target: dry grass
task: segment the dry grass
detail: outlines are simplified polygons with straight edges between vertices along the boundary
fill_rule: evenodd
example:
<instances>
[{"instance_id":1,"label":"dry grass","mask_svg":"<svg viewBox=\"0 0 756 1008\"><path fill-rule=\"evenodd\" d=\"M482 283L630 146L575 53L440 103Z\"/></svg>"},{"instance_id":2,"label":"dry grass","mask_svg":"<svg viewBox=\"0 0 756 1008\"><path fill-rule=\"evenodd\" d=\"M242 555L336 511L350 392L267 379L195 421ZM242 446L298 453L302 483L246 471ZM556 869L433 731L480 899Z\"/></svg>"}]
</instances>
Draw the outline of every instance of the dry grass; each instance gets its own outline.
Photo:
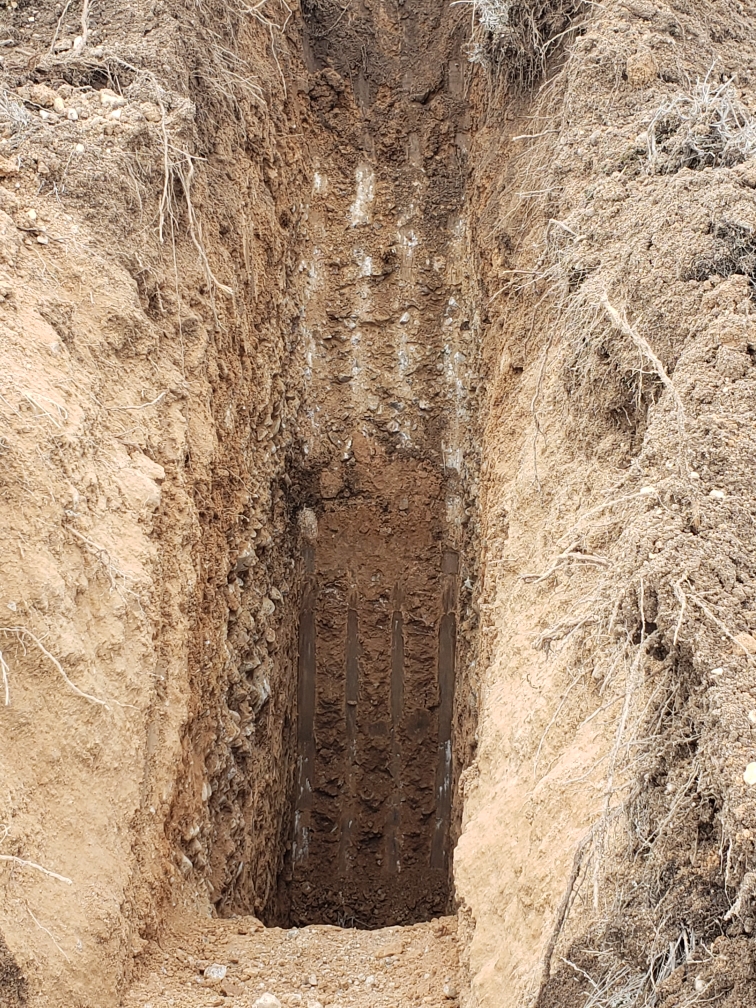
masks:
<instances>
[{"instance_id":1,"label":"dry grass","mask_svg":"<svg viewBox=\"0 0 756 1008\"><path fill-rule=\"evenodd\" d=\"M587 6L584 0L456 0L471 6L473 13L473 31L468 53L470 61L494 68L510 82L525 87L530 86L542 76L549 60L574 34L580 26L580 16Z\"/></svg>"},{"instance_id":2,"label":"dry grass","mask_svg":"<svg viewBox=\"0 0 756 1008\"><path fill-rule=\"evenodd\" d=\"M147 100L157 105L161 116L159 126L162 175L158 201L156 229L160 245L170 244L177 300L180 304L178 274L177 241L183 230L187 233L195 250L211 296L212 308L218 325L219 321L215 311L214 292L219 291L229 298L234 298L234 290L217 279L211 267L207 254L202 233L202 223L193 202L192 195L196 158L190 151L190 141L184 135L186 124L182 117L180 104L177 112L169 112L173 97L160 83L155 75L118 58L113 63L135 75L127 90L127 96L133 100ZM256 86L248 82L249 91L258 100L261 94ZM216 78L222 83L227 80L227 75L221 74Z\"/></svg>"},{"instance_id":3,"label":"dry grass","mask_svg":"<svg viewBox=\"0 0 756 1008\"><path fill-rule=\"evenodd\" d=\"M0 92L0 128L12 135L19 133L31 127L33 122L31 114L22 102L17 101L7 90L3 89Z\"/></svg>"},{"instance_id":4,"label":"dry grass","mask_svg":"<svg viewBox=\"0 0 756 1008\"><path fill-rule=\"evenodd\" d=\"M623 964L616 964L594 977L591 973L564 957L565 964L585 979L589 985L582 1008L654 1008L659 1002L664 982L681 966L705 961L694 957L703 954L706 960L711 958L710 953L698 943L695 933L683 927L675 938L658 949L654 947L649 951L645 970L635 969ZM710 994L705 986L684 999L675 1003L681 1008L710 1001ZM601 953L595 950L594 955L600 960ZM591 950L582 950L590 954Z\"/></svg>"},{"instance_id":5,"label":"dry grass","mask_svg":"<svg viewBox=\"0 0 756 1008\"><path fill-rule=\"evenodd\" d=\"M276 46L277 37L283 38L287 26L293 12L285 0L278 0L278 11L274 12L270 9L275 6L267 0L258 0L258 3L251 6L242 6L238 8L240 13L253 16L269 33L271 52L281 80L284 99L287 95L286 79L280 63Z\"/></svg>"},{"instance_id":6,"label":"dry grass","mask_svg":"<svg viewBox=\"0 0 756 1008\"><path fill-rule=\"evenodd\" d=\"M751 112L738 97L737 92L731 80L716 84L709 76L696 83L688 92L674 95L662 104L653 117L647 130L648 166L651 173L672 173L684 168L697 169L738 164L756 154L756 122Z\"/></svg>"},{"instance_id":7,"label":"dry grass","mask_svg":"<svg viewBox=\"0 0 756 1008\"><path fill-rule=\"evenodd\" d=\"M569 705L573 713L593 709L574 731L603 713L604 729L614 734L606 753L578 779L561 783L582 787L589 777L603 792L603 810L579 848L556 919L540 990L553 980L549 964L562 943L569 914L585 883L592 877L596 971L562 959L585 978L585 1008L653 1008L661 999L663 984L681 964L709 964L712 954L697 940L691 926L674 933L682 892L659 881L683 838L696 837L701 805L708 793L700 760L695 756L698 737L694 714L688 713L686 698L698 689L693 665L684 657L686 644L680 641L681 628L698 622L697 609L724 638L740 648L747 663L754 660L714 604L702 601L681 571L673 568L624 590L619 588L628 575L622 563L613 563L590 596L582 599L576 610L542 632L533 645L545 649L557 646L556 659L572 676L540 740L535 760L559 757L546 752L547 735ZM648 937L645 969L607 938L613 932L628 936L638 924L630 911L647 887L649 911L657 929ZM592 525L608 508L619 513L625 525L637 500L659 500L658 491L625 495L589 511L577 525ZM756 891L755 874L742 878L738 899L726 920L739 913ZM696 987L683 995L680 1005L703 1004L711 994L710 984L696 977ZM621 879L630 865L633 890L623 894ZM668 781L666 789L649 786L649 781ZM674 638L673 651L663 647ZM654 609L647 612L653 591ZM723 830L722 847L728 846ZM621 704L616 715L610 709Z\"/></svg>"},{"instance_id":8,"label":"dry grass","mask_svg":"<svg viewBox=\"0 0 756 1008\"><path fill-rule=\"evenodd\" d=\"M679 433L680 464L685 467L685 415L680 398L657 352L643 334L640 320L630 323L623 308L609 302L604 285L590 277L577 290L564 298L563 330L569 334L563 355L565 381L572 417L598 416L637 445L646 427L649 409L665 391L673 409ZM563 277L562 284L569 284L569 277ZM575 435L581 436L579 425Z\"/></svg>"},{"instance_id":9,"label":"dry grass","mask_svg":"<svg viewBox=\"0 0 756 1008\"><path fill-rule=\"evenodd\" d=\"M678 428L680 450L684 453L686 440L685 423L685 412L683 404L678 392L662 363L648 342L628 321L625 315L619 312L610 302L605 292L600 301L601 306L615 328L623 335L627 337L651 366L655 375L668 392L674 404Z\"/></svg>"},{"instance_id":10,"label":"dry grass","mask_svg":"<svg viewBox=\"0 0 756 1008\"><path fill-rule=\"evenodd\" d=\"M614 551L608 551L611 563L600 567L602 578L571 611L536 637L534 647L554 651L553 657L565 671L565 688L540 738L535 756L534 780L541 761L553 766L563 746L547 744L555 723L579 723L573 733L598 717L609 740L604 754L579 777L560 784L584 789L586 780L603 795L603 810L580 846L556 919L540 990L553 981L550 958L558 958L570 912L586 882L593 891L592 910L599 960L589 975L577 966L588 984L584 1003L595 1008L650 1008L657 1003L660 986L682 962L689 962L695 940L693 934L670 936L675 920L674 895L668 912L658 911L658 934L650 941L646 969L605 941L612 928L633 928L626 916L626 904L642 892L639 888L623 898L619 882L625 865L633 865L635 884L664 869L691 821L696 822L704 789L699 762L692 753L696 742L695 729L685 712L688 692L695 689L693 669L682 656L681 628L697 620L696 608L729 642L738 643L735 635L713 605L700 601L683 572L672 567L664 575L652 574L628 584L628 567ZM637 520L637 505L661 505L663 495L653 486L618 495L580 515L560 541L565 554L589 549L606 515L623 528ZM668 795L654 792L644 782L658 779L674 780L674 788ZM706 1000L705 989L694 991L680 1003L692 1005ZM674 651L665 649L674 635Z\"/></svg>"}]
</instances>

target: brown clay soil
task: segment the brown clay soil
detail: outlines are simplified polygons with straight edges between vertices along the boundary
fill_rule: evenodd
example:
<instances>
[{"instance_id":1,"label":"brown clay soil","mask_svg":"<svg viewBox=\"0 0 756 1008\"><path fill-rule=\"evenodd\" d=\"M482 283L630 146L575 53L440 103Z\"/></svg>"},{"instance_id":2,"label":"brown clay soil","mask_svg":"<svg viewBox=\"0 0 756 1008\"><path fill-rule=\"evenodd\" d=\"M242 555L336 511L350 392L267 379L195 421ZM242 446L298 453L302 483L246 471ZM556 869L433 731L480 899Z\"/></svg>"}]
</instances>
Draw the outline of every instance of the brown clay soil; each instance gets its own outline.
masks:
<instances>
[{"instance_id":1,"label":"brown clay soil","mask_svg":"<svg viewBox=\"0 0 756 1008\"><path fill-rule=\"evenodd\" d=\"M756 1003L756 496L756 327L756 17L731 0L517 0L386 0L47 2L0 0L0 1004L9 1008L228 1006L542 1008L748 1008Z\"/></svg>"}]
</instances>

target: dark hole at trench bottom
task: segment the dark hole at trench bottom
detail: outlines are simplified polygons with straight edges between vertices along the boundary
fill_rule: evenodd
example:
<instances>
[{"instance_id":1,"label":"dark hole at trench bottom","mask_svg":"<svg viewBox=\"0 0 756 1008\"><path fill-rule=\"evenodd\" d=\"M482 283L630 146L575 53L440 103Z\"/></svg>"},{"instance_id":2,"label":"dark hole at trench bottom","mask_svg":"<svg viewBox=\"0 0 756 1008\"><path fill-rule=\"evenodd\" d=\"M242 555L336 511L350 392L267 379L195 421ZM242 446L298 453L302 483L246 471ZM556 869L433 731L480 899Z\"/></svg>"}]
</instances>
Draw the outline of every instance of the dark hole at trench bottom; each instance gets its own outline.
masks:
<instances>
[{"instance_id":1,"label":"dark hole at trench bottom","mask_svg":"<svg viewBox=\"0 0 756 1008\"><path fill-rule=\"evenodd\" d=\"M303 548L304 582L299 623L297 762L291 842L286 872L289 925L327 923L345 927L372 928L420 922L449 912L453 778L453 722L457 642L458 552L433 548L435 562L411 565L401 556L386 562L380 576L370 570L370 550L356 541L347 570L327 546L307 542ZM350 549L348 528L338 535L342 556Z\"/></svg>"}]
</instances>

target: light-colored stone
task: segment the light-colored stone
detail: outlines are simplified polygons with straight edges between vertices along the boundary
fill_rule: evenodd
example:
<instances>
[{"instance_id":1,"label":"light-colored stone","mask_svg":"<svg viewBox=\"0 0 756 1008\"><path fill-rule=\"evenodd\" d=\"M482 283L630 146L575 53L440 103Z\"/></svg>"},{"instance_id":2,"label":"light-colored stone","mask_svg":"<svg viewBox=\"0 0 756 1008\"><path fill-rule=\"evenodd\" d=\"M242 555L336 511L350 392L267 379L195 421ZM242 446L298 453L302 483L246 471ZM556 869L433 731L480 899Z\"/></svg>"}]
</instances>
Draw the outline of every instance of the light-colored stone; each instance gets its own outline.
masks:
<instances>
[{"instance_id":1,"label":"light-colored stone","mask_svg":"<svg viewBox=\"0 0 756 1008\"><path fill-rule=\"evenodd\" d=\"M204 980L213 981L222 981L226 977L227 969L225 965L215 963L206 967L203 972Z\"/></svg>"},{"instance_id":2,"label":"light-colored stone","mask_svg":"<svg viewBox=\"0 0 756 1008\"><path fill-rule=\"evenodd\" d=\"M220 989L222 993L229 997L242 996L246 993L246 988L241 981L232 977L226 977L220 984Z\"/></svg>"},{"instance_id":3,"label":"light-colored stone","mask_svg":"<svg viewBox=\"0 0 756 1008\"><path fill-rule=\"evenodd\" d=\"M651 50L641 50L627 57L626 70L628 82L633 86L638 87L646 85L656 78L658 74L658 66Z\"/></svg>"},{"instance_id":4,"label":"light-colored stone","mask_svg":"<svg viewBox=\"0 0 756 1008\"><path fill-rule=\"evenodd\" d=\"M269 992L266 992L257 998L253 1004L252 1008L282 1008L282 1005L280 1001L276 996Z\"/></svg>"},{"instance_id":5,"label":"light-colored stone","mask_svg":"<svg viewBox=\"0 0 756 1008\"><path fill-rule=\"evenodd\" d=\"M125 98L108 88L104 88L99 91L100 98L100 102L105 108L114 109L125 106L127 102Z\"/></svg>"},{"instance_id":6,"label":"light-colored stone","mask_svg":"<svg viewBox=\"0 0 756 1008\"><path fill-rule=\"evenodd\" d=\"M751 655L756 654L756 639L750 634L746 632L741 632L735 635L734 639L738 647L738 651L746 652Z\"/></svg>"},{"instance_id":7,"label":"light-colored stone","mask_svg":"<svg viewBox=\"0 0 756 1008\"><path fill-rule=\"evenodd\" d=\"M148 122L157 123L161 121L162 117L160 109L157 105L149 102L143 102L140 107L145 118Z\"/></svg>"},{"instance_id":8,"label":"light-colored stone","mask_svg":"<svg viewBox=\"0 0 756 1008\"><path fill-rule=\"evenodd\" d=\"M160 506L161 498L161 490L157 483L142 471L135 468L129 468L121 471L117 482L129 506L135 510L140 511L144 508L150 511L154 511Z\"/></svg>"},{"instance_id":9,"label":"light-colored stone","mask_svg":"<svg viewBox=\"0 0 756 1008\"><path fill-rule=\"evenodd\" d=\"M0 261L8 265L13 265L21 246L21 238L14 222L10 216L4 212L0 210Z\"/></svg>"},{"instance_id":10,"label":"light-colored stone","mask_svg":"<svg viewBox=\"0 0 756 1008\"><path fill-rule=\"evenodd\" d=\"M53 108L55 101L58 96L54 89L45 84L34 84L29 89L29 100L34 104L47 108Z\"/></svg>"}]
</instances>

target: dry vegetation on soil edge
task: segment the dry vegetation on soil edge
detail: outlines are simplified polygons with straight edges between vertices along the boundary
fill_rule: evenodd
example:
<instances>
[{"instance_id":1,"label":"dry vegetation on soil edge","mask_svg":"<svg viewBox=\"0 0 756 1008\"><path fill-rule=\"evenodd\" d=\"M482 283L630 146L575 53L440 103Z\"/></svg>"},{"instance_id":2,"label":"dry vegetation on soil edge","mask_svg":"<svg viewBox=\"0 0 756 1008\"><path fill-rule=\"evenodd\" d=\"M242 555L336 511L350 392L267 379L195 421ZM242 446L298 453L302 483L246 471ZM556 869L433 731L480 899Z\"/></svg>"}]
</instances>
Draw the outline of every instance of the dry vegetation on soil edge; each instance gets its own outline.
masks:
<instances>
[{"instance_id":1,"label":"dry vegetation on soil edge","mask_svg":"<svg viewBox=\"0 0 756 1008\"><path fill-rule=\"evenodd\" d=\"M736 5L624 3L584 9L562 65L495 143L499 127L491 114L478 136L482 255L494 337L483 341L490 379L481 509L485 580L481 603L483 688L479 757L466 776L465 827L457 857L457 890L471 906L476 925L471 947L473 982L485 1004L505 984L505 1004L521 1004L535 988L542 1006L750 1004L753 996L751 881L755 810L747 768L754 756L753 462L753 240L756 212L753 190L754 26ZM496 56L511 29L488 37Z\"/></svg>"}]
</instances>

